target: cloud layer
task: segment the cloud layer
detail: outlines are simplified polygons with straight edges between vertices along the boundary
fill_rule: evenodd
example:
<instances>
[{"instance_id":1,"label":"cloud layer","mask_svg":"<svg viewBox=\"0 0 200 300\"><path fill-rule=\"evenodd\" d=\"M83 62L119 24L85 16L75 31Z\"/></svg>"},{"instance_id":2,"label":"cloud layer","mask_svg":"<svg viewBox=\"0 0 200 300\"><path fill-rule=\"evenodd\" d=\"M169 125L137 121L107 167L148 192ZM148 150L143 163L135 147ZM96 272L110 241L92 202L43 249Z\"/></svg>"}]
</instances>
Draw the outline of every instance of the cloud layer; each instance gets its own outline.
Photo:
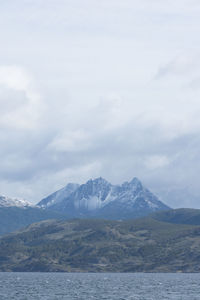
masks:
<instances>
[{"instance_id":1,"label":"cloud layer","mask_svg":"<svg viewBox=\"0 0 200 300\"><path fill-rule=\"evenodd\" d=\"M114 183L120 183L137 175L150 188L164 199L170 205L175 207L186 206L199 207L198 198L200 191L198 180L200 169L199 157L200 109L200 65L199 14L200 6L197 1L151 1L151 6L149 1L79 1L53 1L25 0L17 3L2 0L0 14L0 34L1 38L0 67L0 194L22 197L35 202L69 182L83 182L91 177L102 176ZM186 189L192 195L189 200L183 197ZM179 197L166 196L172 189Z\"/></svg>"}]
</instances>

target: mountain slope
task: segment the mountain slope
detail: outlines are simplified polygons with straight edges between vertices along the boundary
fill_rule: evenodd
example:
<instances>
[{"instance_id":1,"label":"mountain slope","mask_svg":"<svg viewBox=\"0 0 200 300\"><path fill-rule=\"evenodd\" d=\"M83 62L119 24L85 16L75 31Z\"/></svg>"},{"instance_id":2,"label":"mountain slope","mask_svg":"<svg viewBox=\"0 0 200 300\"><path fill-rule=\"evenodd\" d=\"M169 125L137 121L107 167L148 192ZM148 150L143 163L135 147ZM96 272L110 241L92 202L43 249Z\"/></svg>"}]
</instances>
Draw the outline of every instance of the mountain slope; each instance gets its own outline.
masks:
<instances>
[{"instance_id":1,"label":"mountain slope","mask_svg":"<svg viewBox=\"0 0 200 300\"><path fill-rule=\"evenodd\" d=\"M127 221L84 220L72 220L67 222L55 221L45 221L34 224L17 233L9 235L0 239L0 271L40 271L89 272L181 272L200 272L199 260L200 254L200 226L170 224L165 222L161 222L148 218Z\"/></svg>"},{"instance_id":2,"label":"mountain slope","mask_svg":"<svg viewBox=\"0 0 200 300\"><path fill-rule=\"evenodd\" d=\"M54 205L59 203L61 202L76 190L79 186L79 184L71 183L69 183L63 188L57 191L45 198L40 201L37 205L38 206L42 208L47 208Z\"/></svg>"},{"instance_id":3,"label":"mountain slope","mask_svg":"<svg viewBox=\"0 0 200 300\"><path fill-rule=\"evenodd\" d=\"M119 219L134 218L146 215L157 210L165 210L170 208L164 204L146 188L142 184L137 178L133 178L133 180L129 182L125 182L121 185L113 185L101 177L96 179L87 181L86 183L79 186L70 194L66 195L63 193L61 197L59 197L59 191L42 200L38 204L39 207L47 208L52 210L66 212L72 217L84 218L93 217L112 219Z\"/></svg>"}]
</instances>

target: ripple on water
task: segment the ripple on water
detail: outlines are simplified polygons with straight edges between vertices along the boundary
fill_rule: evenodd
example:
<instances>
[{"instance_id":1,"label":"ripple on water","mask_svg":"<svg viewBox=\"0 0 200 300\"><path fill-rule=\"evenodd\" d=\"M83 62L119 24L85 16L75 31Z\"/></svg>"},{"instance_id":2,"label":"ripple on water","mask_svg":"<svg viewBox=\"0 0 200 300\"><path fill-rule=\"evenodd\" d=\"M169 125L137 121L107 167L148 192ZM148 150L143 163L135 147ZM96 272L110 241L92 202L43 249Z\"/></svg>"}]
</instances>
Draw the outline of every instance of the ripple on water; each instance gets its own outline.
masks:
<instances>
[{"instance_id":1,"label":"ripple on water","mask_svg":"<svg viewBox=\"0 0 200 300\"><path fill-rule=\"evenodd\" d=\"M34 299L51 300L63 299L70 300L78 299L85 300L109 300L145 300L164 299L177 300L182 299L195 300L200 299L200 274L146 274L140 273L130 274L114 273L110 274L84 273L0 273L0 300L6 300L10 299L19 300L30 300Z\"/></svg>"}]
</instances>

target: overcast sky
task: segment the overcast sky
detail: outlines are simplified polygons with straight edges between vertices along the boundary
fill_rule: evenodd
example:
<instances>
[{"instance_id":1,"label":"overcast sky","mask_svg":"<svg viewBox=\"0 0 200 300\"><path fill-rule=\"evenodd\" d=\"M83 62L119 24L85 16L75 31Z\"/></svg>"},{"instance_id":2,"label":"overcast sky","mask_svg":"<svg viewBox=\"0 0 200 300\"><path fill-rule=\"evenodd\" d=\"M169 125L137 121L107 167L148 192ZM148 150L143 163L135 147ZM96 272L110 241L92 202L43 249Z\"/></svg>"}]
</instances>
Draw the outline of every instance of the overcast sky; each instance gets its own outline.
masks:
<instances>
[{"instance_id":1,"label":"overcast sky","mask_svg":"<svg viewBox=\"0 0 200 300\"><path fill-rule=\"evenodd\" d=\"M195 0L72 0L0 0L0 190L0 194L11 196L22 197L35 203L45 196L71 182L82 183L91 178L101 176L115 184L137 177L149 188L162 198L167 193L175 193L176 197L163 198L173 207L200 207L200 24L200 2Z\"/></svg>"}]
</instances>

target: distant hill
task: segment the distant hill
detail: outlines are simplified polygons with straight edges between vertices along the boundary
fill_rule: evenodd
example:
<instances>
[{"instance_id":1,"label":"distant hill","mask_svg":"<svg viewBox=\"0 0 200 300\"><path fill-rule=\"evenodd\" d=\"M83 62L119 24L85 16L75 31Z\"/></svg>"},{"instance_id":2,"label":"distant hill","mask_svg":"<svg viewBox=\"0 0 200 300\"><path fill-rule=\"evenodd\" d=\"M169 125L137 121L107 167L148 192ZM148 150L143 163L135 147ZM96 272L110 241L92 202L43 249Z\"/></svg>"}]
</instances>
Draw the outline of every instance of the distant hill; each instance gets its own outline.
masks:
<instances>
[{"instance_id":1,"label":"distant hill","mask_svg":"<svg viewBox=\"0 0 200 300\"><path fill-rule=\"evenodd\" d=\"M26 226L32 224L30 223L38 222L43 220L52 219L57 219L59 220L67 218L66 214L64 217L61 213L59 213L52 211L44 210L39 208L33 207L0 207L0 235L15 231Z\"/></svg>"},{"instance_id":2,"label":"distant hill","mask_svg":"<svg viewBox=\"0 0 200 300\"><path fill-rule=\"evenodd\" d=\"M33 224L17 233L11 234L0 239L0 271L12 271L67 272L200 272L199 258L200 256L200 226L173 224L165 222L161 222L151 218L136 219L138 220L120 221L90 220L50 221L44 221L39 223Z\"/></svg>"},{"instance_id":3,"label":"distant hill","mask_svg":"<svg viewBox=\"0 0 200 300\"><path fill-rule=\"evenodd\" d=\"M178 209L173 209L164 211L160 211L155 213L151 215L152 217L153 218L159 221L167 222L177 224L183 224L200 225L200 209L193 209L185 208L182 208Z\"/></svg>"},{"instance_id":4,"label":"distant hill","mask_svg":"<svg viewBox=\"0 0 200 300\"><path fill-rule=\"evenodd\" d=\"M50 195L38 203L38 207L61 212L66 213L73 218L93 218L116 219L127 219L136 218L147 215L155 211L163 210L167 210L170 208L163 203L152 193L146 188L142 184L137 178L133 178L130 182L125 182L121 185L113 185L101 177L93 180L89 180L84 184L80 185L76 184L69 184L62 189Z\"/></svg>"}]
</instances>

